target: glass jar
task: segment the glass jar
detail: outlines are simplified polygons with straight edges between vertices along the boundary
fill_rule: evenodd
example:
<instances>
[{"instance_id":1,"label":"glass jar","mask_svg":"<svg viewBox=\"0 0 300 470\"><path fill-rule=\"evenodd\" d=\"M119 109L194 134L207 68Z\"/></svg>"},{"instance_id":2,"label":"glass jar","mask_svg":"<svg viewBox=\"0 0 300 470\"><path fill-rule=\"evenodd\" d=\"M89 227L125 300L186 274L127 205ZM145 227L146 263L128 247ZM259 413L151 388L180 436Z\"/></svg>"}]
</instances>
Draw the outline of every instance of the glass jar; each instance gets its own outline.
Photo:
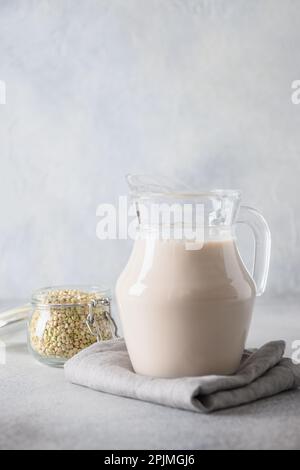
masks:
<instances>
[{"instance_id":1,"label":"glass jar","mask_svg":"<svg viewBox=\"0 0 300 470\"><path fill-rule=\"evenodd\" d=\"M82 350L92 345L97 341L104 341L114 339L118 337L116 325L111 315L111 294L109 290L98 287L68 286L44 288L35 292L32 298L32 305L31 314L28 321L28 340L29 350L36 359L45 364L56 367L62 367L66 361Z\"/></svg>"}]
</instances>

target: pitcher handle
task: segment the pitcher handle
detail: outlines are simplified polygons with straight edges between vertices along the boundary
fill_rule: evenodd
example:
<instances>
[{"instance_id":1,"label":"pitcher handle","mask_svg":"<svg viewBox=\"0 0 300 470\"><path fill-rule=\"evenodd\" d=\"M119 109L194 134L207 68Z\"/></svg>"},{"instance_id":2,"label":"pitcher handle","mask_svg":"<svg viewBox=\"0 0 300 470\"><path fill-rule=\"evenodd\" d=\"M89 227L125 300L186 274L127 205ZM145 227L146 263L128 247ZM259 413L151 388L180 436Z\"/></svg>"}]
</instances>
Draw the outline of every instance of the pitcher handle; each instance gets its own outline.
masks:
<instances>
[{"instance_id":1,"label":"pitcher handle","mask_svg":"<svg viewBox=\"0 0 300 470\"><path fill-rule=\"evenodd\" d=\"M255 239L255 248L253 270L252 274L257 290L257 296L261 296L265 291L269 272L271 249L271 233L268 224L263 216L256 209L246 206L241 206L239 214L239 218L237 223L245 224L251 228Z\"/></svg>"}]
</instances>

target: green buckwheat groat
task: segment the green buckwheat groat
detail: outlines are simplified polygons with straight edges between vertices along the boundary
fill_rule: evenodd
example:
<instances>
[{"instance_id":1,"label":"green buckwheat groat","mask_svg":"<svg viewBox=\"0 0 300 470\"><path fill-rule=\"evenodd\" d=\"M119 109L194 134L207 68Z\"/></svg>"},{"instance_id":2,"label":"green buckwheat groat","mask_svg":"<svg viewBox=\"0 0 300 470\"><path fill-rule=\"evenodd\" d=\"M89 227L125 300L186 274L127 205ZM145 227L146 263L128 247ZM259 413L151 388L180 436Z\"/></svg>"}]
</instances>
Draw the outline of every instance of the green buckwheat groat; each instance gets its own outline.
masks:
<instances>
[{"instance_id":1,"label":"green buckwheat groat","mask_svg":"<svg viewBox=\"0 0 300 470\"><path fill-rule=\"evenodd\" d=\"M106 314L106 307L96 302L104 299L98 294L85 292L77 290L54 290L46 293L34 310L29 327L29 333L31 346L35 352L41 356L57 358L68 359L97 341L95 334L98 333L101 340L108 340L113 338L110 322ZM89 303L97 303L92 309L95 331L91 332L87 325L87 318L90 312L89 307Z\"/></svg>"}]
</instances>

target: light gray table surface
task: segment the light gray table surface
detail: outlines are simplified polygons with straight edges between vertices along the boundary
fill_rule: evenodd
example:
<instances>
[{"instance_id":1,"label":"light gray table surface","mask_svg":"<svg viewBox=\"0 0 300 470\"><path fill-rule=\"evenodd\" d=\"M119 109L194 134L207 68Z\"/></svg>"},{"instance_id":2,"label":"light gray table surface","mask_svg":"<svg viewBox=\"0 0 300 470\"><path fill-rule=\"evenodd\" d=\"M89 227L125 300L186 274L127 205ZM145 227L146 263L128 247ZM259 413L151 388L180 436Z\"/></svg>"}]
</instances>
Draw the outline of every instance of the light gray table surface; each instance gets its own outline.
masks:
<instances>
[{"instance_id":1,"label":"light gray table surface","mask_svg":"<svg viewBox=\"0 0 300 470\"><path fill-rule=\"evenodd\" d=\"M177 410L96 392L66 383L63 370L46 367L35 361L27 351L25 325L19 324L0 330L0 340L6 344L6 365L0 365L0 423L1 427L0 440L0 449L160 449L300 449L300 390L286 393L251 405L207 415ZM269 340L283 339L287 341L288 353L291 354L293 341L300 339L300 322L299 299L278 299L270 301L262 300L257 303L248 345L254 348ZM7 306L1 303L0 310Z\"/></svg>"}]
</instances>

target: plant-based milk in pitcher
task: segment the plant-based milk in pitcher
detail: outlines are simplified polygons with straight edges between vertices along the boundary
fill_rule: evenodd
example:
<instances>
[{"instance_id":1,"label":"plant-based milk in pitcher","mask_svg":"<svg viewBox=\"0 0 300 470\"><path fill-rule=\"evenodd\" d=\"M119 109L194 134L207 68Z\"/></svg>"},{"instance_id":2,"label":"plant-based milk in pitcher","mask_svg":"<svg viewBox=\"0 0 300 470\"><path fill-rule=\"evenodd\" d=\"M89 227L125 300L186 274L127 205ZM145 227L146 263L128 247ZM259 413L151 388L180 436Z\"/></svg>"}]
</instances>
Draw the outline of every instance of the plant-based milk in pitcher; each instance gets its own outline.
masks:
<instances>
[{"instance_id":1,"label":"plant-based milk in pitcher","mask_svg":"<svg viewBox=\"0 0 300 470\"><path fill-rule=\"evenodd\" d=\"M249 330L255 298L260 289L264 288L269 259L270 242L266 223L259 214L247 208L248 220L251 226L251 216L261 223L260 228L265 236L260 244L263 253L256 252L256 258L260 253L264 260L264 273L256 271L257 280L256 284L245 267L239 253L231 223L236 212L234 210L239 198L239 193L231 192L222 192L198 193L197 197L213 199L231 198L231 205L226 204L227 216L222 218L222 229L217 225L207 230L207 235L203 243L198 246L185 240L161 239L146 233L136 239L130 259L117 284L116 292L125 339L134 370L139 374L156 377L200 376L213 374L224 375L233 374L239 367Z\"/></svg>"}]
</instances>

